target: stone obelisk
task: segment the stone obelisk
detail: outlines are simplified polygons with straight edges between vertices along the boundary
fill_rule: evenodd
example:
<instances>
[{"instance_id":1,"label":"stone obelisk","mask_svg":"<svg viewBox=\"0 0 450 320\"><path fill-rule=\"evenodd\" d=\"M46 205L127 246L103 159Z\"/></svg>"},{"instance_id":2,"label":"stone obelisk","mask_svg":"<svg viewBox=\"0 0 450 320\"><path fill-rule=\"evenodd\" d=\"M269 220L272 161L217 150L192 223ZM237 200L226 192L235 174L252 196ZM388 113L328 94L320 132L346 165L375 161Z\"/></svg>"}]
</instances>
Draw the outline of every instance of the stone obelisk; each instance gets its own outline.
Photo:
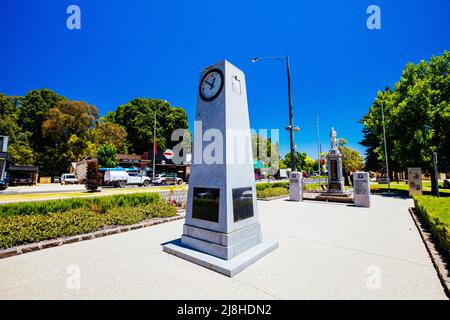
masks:
<instances>
[{"instance_id":1,"label":"stone obelisk","mask_svg":"<svg viewBox=\"0 0 450 320\"><path fill-rule=\"evenodd\" d=\"M200 79L194 131L194 144L187 202L186 216L182 237L163 246L164 251L180 257L229 276L234 275L278 246L277 241L263 240L261 234L256 196L250 126L244 73L226 60L202 70Z\"/></svg>"}]
</instances>

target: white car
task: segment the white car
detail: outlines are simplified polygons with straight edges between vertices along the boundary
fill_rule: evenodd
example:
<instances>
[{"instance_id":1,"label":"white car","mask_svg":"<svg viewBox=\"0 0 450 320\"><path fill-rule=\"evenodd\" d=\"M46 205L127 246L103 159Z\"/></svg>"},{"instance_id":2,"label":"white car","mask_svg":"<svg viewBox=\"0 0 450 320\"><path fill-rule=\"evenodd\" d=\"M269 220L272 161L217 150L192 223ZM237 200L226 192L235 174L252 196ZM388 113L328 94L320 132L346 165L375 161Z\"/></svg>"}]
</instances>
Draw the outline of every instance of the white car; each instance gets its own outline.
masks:
<instances>
[{"instance_id":1,"label":"white car","mask_svg":"<svg viewBox=\"0 0 450 320\"><path fill-rule=\"evenodd\" d=\"M158 174L151 180L152 184L157 185L165 185L166 183L166 175L164 174Z\"/></svg>"},{"instance_id":2,"label":"white car","mask_svg":"<svg viewBox=\"0 0 450 320\"><path fill-rule=\"evenodd\" d=\"M64 173L61 177L60 183L62 184L60 185L74 184L78 184L79 182L75 175L73 174L68 173Z\"/></svg>"},{"instance_id":3,"label":"white car","mask_svg":"<svg viewBox=\"0 0 450 320\"><path fill-rule=\"evenodd\" d=\"M181 178L169 175L168 177L166 174L157 174L153 180L152 178L152 184L156 185L160 185L177 184L179 185L183 183L183 181Z\"/></svg>"},{"instance_id":4,"label":"white car","mask_svg":"<svg viewBox=\"0 0 450 320\"><path fill-rule=\"evenodd\" d=\"M127 183L129 185L135 185L142 186L146 187L150 185L150 178L147 176L140 175L139 173L135 172L128 172L128 176Z\"/></svg>"}]
</instances>

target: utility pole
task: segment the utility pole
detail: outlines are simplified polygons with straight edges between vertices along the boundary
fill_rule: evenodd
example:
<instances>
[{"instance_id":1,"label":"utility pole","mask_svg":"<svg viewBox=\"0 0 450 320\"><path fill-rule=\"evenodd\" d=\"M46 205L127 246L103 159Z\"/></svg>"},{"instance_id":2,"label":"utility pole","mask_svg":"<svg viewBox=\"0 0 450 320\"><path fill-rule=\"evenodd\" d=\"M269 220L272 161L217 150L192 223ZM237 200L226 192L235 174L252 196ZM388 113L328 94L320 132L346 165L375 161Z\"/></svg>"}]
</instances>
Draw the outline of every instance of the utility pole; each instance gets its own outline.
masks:
<instances>
[{"instance_id":1,"label":"utility pole","mask_svg":"<svg viewBox=\"0 0 450 320\"><path fill-rule=\"evenodd\" d=\"M289 126L285 128L290 132L290 142L291 164L291 168L292 172L296 171L296 165L295 150L296 148L294 142L294 132L297 132L301 129L293 126L293 108L292 104L291 83L291 78L289 58L288 55L284 57L258 57L251 59L251 62L257 62L263 59L272 59L284 62L286 64L287 76L288 101L289 113Z\"/></svg>"},{"instance_id":2,"label":"utility pole","mask_svg":"<svg viewBox=\"0 0 450 320\"><path fill-rule=\"evenodd\" d=\"M319 176L321 176L321 164L320 147L320 139L319 122L319 114L317 113L316 121L317 131L317 140L318 156L318 160Z\"/></svg>"},{"instance_id":3,"label":"utility pole","mask_svg":"<svg viewBox=\"0 0 450 320\"><path fill-rule=\"evenodd\" d=\"M152 163L153 167L152 174L152 178L155 179L155 165L156 161L155 157L156 153L156 118L156 110L154 113L154 122L153 139L153 156Z\"/></svg>"},{"instance_id":4,"label":"utility pole","mask_svg":"<svg viewBox=\"0 0 450 320\"><path fill-rule=\"evenodd\" d=\"M153 151L152 168L153 166L152 178L155 179L155 175L156 153L156 115L157 113L163 105L167 104L167 100L164 100L162 104L161 102L158 107L158 108L155 109L154 114L154 119L153 138Z\"/></svg>"},{"instance_id":5,"label":"utility pole","mask_svg":"<svg viewBox=\"0 0 450 320\"><path fill-rule=\"evenodd\" d=\"M386 138L385 123L384 112L383 103L381 103L382 120L383 130L384 149L385 157L385 162L387 175L388 187L388 192L390 192L390 179L388 161L388 156Z\"/></svg>"},{"instance_id":6,"label":"utility pole","mask_svg":"<svg viewBox=\"0 0 450 320\"><path fill-rule=\"evenodd\" d=\"M433 159L434 173L434 177L432 177L432 191L433 195L439 197L439 190L438 171L438 156L436 152L433 152Z\"/></svg>"},{"instance_id":7,"label":"utility pole","mask_svg":"<svg viewBox=\"0 0 450 320\"><path fill-rule=\"evenodd\" d=\"M294 137L294 131L295 129L293 125L293 108L292 103L291 86L291 82L290 67L289 58L290 57L286 56L287 77L288 87L289 110L289 117L290 139L291 161L291 168L292 172L296 171L296 160L295 156Z\"/></svg>"}]
</instances>

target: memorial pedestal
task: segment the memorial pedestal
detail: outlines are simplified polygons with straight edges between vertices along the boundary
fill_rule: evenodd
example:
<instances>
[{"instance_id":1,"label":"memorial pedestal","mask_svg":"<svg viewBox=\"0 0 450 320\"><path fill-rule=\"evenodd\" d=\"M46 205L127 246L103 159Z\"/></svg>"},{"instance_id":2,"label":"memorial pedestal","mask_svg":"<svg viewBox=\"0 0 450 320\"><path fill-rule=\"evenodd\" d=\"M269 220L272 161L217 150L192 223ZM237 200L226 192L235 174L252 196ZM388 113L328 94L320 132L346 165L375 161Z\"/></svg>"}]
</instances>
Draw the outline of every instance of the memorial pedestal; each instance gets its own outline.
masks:
<instances>
[{"instance_id":1,"label":"memorial pedestal","mask_svg":"<svg viewBox=\"0 0 450 320\"><path fill-rule=\"evenodd\" d=\"M300 172L291 172L289 178L289 183L290 201L294 201L298 202L303 201L303 174Z\"/></svg>"},{"instance_id":2,"label":"memorial pedestal","mask_svg":"<svg viewBox=\"0 0 450 320\"><path fill-rule=\"evenodd\" d=\"M370 195L369 174L366 172L356 172L353 175L354 201L355 207L370 207Z\"/></svg>"},{"instance_id":3,"label":"memorial pedestal","mask_svg":"<svg viewBox=\"0 0 450 320\"><path fill-rule=\"evenodd\" d=\"M260 229L256 196L251 138L244 73L226 60L201 71L201 76L195 122L199 124L194 129L194 144L187 202L186 218L181 239L163 245L164 251L224 274L228 276L232 276L277 247L278 243L274 241L263 240Z\"/></svg>"},{"instance_id":4,"label":"memorial pedestal","mask_svg":"<svg viewBox=\"0 0 450 320\"><path fill-rule=\"evenodd\" d=\"M344 193L343 167L342 166L342 155L337 147L336 132L333 127L330 132L331 144L331 148L328 153L326 157L327 157L328 177L328 193Z\"/></svg>"}]
</instances>

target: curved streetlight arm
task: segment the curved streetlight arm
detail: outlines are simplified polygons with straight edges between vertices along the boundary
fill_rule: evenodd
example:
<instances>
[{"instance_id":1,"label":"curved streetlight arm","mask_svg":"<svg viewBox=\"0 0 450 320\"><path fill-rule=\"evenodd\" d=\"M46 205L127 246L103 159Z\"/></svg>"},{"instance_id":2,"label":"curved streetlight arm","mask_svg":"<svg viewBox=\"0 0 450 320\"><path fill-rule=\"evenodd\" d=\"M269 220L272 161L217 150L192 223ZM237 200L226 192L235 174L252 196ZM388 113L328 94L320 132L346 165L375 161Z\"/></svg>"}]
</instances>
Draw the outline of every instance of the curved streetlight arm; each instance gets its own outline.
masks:
<instances>
[{"instance_id":1,"label":"curved streetlight arm","mask_svg":"<svg viewBox=\"0 0 450 320\"><path fill-rule=\"evenodd\" d=\"M251 58L251 62L258 62L259 60L270 59L278 60L284 62L289 58L287 56L285 57L271 56L269 57L256 57L252 59Z\"/></svg>"}]
</instances>

